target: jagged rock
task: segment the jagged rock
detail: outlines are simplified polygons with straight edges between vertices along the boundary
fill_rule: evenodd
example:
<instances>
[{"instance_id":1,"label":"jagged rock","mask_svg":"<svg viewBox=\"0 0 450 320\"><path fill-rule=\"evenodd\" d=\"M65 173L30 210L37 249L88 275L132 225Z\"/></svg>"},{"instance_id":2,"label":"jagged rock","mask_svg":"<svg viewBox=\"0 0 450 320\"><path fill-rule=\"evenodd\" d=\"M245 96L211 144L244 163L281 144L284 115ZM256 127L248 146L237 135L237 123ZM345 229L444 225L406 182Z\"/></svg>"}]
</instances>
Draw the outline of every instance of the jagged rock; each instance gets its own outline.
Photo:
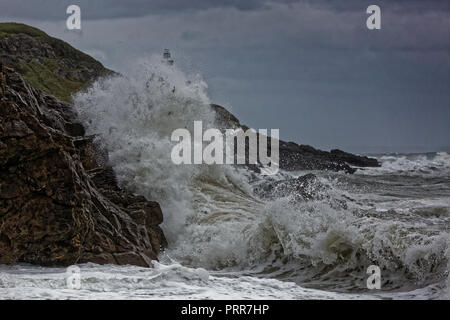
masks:
<instances>
[{"instance_id":1,"label":"jagged rock","mask_svg":"<svg viewBox=\"0 0 450 320\"><path fill-rule=\"evenodd\" d=\"M330 151L331 156L342 161L344 161L349 164L352 165L359 167L380 167L380 163L376 159L367 157L365 156L359 156L342 151L337 149L334 149Z\"/></svg>"},{"instance_id":2,"label":"jagged rock","mask_svg":"<svg viewBox=\"0 0 450 320\"><path fill-rule=\"evenodd\" d=\"M0 102L0 264L22 262L44 265L68 265L84 262L123 264L149 266L151 261L167 243L160 227L163 217L159 204L128 192L120 188L111 169L104 165L106 155L92 143L92 137L84 137L84 127L78 122L70 104L61 102L39 90L32 88L16 73L9 73L6 95Z\"/></svg>"}]
</instances>

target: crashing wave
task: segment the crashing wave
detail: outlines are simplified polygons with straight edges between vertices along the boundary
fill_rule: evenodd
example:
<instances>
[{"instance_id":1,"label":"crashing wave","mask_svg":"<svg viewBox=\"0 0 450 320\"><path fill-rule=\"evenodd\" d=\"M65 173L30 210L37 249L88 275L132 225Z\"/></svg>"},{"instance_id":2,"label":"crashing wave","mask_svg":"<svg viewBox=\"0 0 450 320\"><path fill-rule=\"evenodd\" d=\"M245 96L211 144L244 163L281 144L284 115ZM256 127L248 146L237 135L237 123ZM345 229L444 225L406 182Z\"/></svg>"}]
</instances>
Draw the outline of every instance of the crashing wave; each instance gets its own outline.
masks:
<instances>
[{"instance_id":1,"label":"crashing wave","mask_svg":"<svg viewBox=\"0 0 450 320\"><path fill-rule=\"evenodd\" d=\"M169 137L174 129L181 128L192 130L193 121L202 120L205 127L216 128L216 114L210 107L210 101L206 93L207 85L199 76L187 76L173 66L161 64L157 56L147 61L142 61L127 74L99 81L86 91L75 96L75 103L89 134L97 134L97 141L108 150L110 162L120 183L130 189L160 202L165 215L164 230L169 242L166 254L185 266L260 275L264 277L278 277L326 287L351 291L364 288L365 267L376 262L387 275L383 284L389 289L404 289L411 283L421 286L443 281L448 276L450 237L448 232L437 232L428 226L410 221L397 220L393 213L381 212L360 204L348 191L342 190L330 179L321 176L315 180L323 187L315 188L312 181L307 190L300 186L280 185L281 191L268 197L254 190L271 181L245 169L224 165L174 165L170 159L172 144ZM377 175L391 173L411 173L449 169L449 154L441 153L433 158L382 158L382 168L366 169L362 174ZM284 179L287 173L280 173L275 179ZM315 195L311 197L301 195L303 191Z\"/></svg>"}]
</instances>

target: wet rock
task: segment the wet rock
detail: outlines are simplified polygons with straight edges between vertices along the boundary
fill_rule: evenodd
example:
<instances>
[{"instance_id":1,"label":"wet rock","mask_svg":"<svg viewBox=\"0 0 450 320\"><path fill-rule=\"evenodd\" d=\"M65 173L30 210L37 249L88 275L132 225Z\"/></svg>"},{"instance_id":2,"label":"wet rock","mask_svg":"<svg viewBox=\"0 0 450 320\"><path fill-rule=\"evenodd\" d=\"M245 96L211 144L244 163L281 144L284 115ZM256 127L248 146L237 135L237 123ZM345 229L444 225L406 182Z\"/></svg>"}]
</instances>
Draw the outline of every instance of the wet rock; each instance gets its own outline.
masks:
<instances>
[{"instance_id":1,"label":"wet rock","mask_svg":"<svg viewBox=\"0 0 450 320\"><path fill-rule=\"evenodd\" d=\"M77 122L72 106L29 86L17 73L9 73L6 96L0 102L0 264L24 262L42 265L68 265L84 262L126 264L149 266L158 253L167 243L159 225L163 220L162 212L158 203L130 193L118 186L112 169L106 166L105 154L92 141L92 137L85 137L84 127Z\"/></svg>"},{"instance_id":2,"label":"wet rock","mask_svg":"<svg viewBox=\"0 0 450 320\"><path fill-rule=\"evenodd\" d=\"M378 161L378 160L364 156L359 156L342 151L337 149L334 149L330 151L330 155L336 159L343 161L351 165L359 167L380 167L381 165Z\"/></svg>"}]
</instances>

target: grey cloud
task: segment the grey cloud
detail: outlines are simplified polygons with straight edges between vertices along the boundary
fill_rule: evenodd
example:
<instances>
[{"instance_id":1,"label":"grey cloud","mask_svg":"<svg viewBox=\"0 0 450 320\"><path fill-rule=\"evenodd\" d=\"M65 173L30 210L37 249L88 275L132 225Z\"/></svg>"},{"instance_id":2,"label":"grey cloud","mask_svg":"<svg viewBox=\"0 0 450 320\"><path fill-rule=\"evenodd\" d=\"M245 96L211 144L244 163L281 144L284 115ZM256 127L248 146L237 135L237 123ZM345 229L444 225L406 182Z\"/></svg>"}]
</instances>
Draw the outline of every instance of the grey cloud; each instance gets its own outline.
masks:
<instances>
[{"instance_id":1,"label":"grey cloud","mask_svg":"<svg viewBox=\"0 0 450 320\"><path fill-rule=\"evenodd\" d=\"M82 10L83 17L86 19L106 19L119 18L140 17L155 14L179 14L191 11L205 10L215 8L234 8L238 10L255 10L269 7L272 3L287 3L296 2L296 0L94 0L80 0L76 1L72 0L9 0L7 1L2 1L0 14L0 18L10 17L43 20L63 20L66 16L65 11L68 5L75 4L79 5Z\"/></svg>"},{"instance_id":2,"label":"grey cloud","mask_svg":"<svg viewBox=\"0 0 450 320\"><path fill-rule=\"evenodd\" d=\"M322 8L330 9L337 12L361 11L369 6L374 4L380 6L381 10L386 10L406 13L417 12L421 13L431 11L437 11L441 12L446 11L450 11L450 2L447 0L432 0L428 1L420 0L349 0L342 1L332 0L299 0L299 2L307 3L312 6L316 6Z\"/></svg>"},{"instance_id":3,"label":"grey cloud","mask_svg":"<svg viewBox=\"0 0 450 320\"><path fill-rule=\"evenodd\" d=\"M68 5L77 3L82 9L84 19L104 19L138 17L155 14L180 14L195 11L219 8L232 8L243 11L265 9L278 4L305 4L310 7L331 10L338 12L360 12L375 1L369 0L347 0L343 1L331 0L125 0L51 0L3 0L1 4L0 19L10 17L41 20L63 20L66 16L65 11ZM385 10L407 12L424 12L431 11L446 12L450 11L450 0L433 0L432 2L419 0L378 0L375 2Z\"/></svg>"},{"instance_id":4,"label":"grey cloud","mask_svg":"<svg viewBox=\"0 0 450 320\"><path fill-rule=\"evenodd\" d=\"M326 148L340 147L355 151L357 146L382 146L396 148L403 146L425 145L432 149L447 144L450 138L450 93L447 86L450 81L450 14L445 1L426 1L376 0L382 6L382 31L369 31L365 26L365 0L332 1L320 0L312 2L300 1L279 2L249 1L244 8L231 1L171 1L169 5L162 2L124 1L108 1L111 7L104 8L104 0L81 2L83 12L94 17L84 22L82 34L65 31L64 21L57 21L52 18L37 18L41 13L17 20L30 23L97 57L109 67L121 72L137 58L159 52L166 47L171 48L177 64L184 70L198 71L204 75L209 85L209 94L214 102L228 105L248 125L258 128L279 128L283 138ZM14 5L25 2L15 1Z\"/></svg>"}]
</instances>

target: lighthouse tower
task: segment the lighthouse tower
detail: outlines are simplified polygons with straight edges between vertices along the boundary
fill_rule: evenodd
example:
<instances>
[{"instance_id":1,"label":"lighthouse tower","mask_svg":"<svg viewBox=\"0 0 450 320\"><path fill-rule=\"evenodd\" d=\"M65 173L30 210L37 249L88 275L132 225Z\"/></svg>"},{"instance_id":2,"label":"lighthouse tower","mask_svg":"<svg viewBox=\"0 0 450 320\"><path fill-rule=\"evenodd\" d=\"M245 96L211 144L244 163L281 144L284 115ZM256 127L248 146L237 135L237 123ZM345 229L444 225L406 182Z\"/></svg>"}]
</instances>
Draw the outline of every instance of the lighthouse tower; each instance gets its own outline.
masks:
<instances>
[{"instance_id":1,"label":"lighthouse tower","mask_svg":"<svg viewBox=\"0 0 450 320\"><path fill-rule=\"evenodd\" d=\"M163 56L163 62L167 63L168 65L172 65L174 64L174 60L171 57L171 55L169 49L164 49Z\"/></svg>"}]
</instances>

